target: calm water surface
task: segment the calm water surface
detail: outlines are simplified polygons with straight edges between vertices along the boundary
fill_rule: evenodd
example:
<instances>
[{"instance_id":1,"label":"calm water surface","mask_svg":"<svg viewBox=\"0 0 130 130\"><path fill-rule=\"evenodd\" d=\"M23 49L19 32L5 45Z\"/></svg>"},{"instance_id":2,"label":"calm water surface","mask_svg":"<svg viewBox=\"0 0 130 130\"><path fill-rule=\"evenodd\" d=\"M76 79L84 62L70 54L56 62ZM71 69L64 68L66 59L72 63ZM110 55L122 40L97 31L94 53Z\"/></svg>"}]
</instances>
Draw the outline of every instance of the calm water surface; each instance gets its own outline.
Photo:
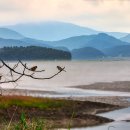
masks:
<instances>
[{"instance_id":1,"label":"calm water surface","mask_svg":"<svg viewBox=\"0 0 130 130\"><path fill-rule=\"evenodd\" d=\"M110 118L115 120L114 122L105 124L98 126L91 127L81 128L74 128L70 130L108 130L108 127L110 127L109 130L130 130L130 122L126 122L121 120L130 119L130 108L126 108L124 109L114 111L101 114L97 114L104 117ZM116 128L111 127L109 126L113 126Z\"/></svg>"}]
</instances>

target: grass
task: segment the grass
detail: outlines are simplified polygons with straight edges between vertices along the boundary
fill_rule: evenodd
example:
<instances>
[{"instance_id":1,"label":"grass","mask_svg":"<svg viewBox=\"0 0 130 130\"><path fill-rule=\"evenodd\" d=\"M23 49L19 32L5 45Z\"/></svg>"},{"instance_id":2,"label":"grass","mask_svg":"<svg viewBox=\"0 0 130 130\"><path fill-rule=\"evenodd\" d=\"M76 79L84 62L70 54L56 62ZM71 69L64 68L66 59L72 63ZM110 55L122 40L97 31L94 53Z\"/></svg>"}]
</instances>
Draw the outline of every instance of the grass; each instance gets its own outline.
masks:
<instances>
[{"instance_id":1,"label":"grass","mask_svg":"<svg viewBox=\"0 0 130 130\"><path fill-rule=\"evenodd\" d=\"M68 100L68 103L66 99L66 101L64 100L60 100L45 98L36 98L32 97L16 96L3 96L1 97L0 98L0 109L5 108L9 108L10 106L14 106L27 107L31 107L31 108L33 107L43 109L59 108L61 108L67 105L71 105L71 104Z\"/></svg>"},{"instance_id":2,"label":"grass","mask_svg":"<svg viewBox=\"0 0 130 130\"><path fill-rule=\"evenodd\" d=\"M12 124L6 124L8 123L4 124L4 125L2 129L5 130L48 130L51 128L48 129L46 122L43 120L28 120L26 117L25 113L21 113L21 115L19 121L15 123L13 122L10 123Z\"/></svg>"},{"instance_id":3,"label":"grass","mask_svg":"<svg viewBox=\"0 0 130 130\"><path fill-rule=\"evenodd\" d=\"M68 108L68 107L72 106L73 102L73 101L62 100L58 99L43 98L39 98L27 96L1 96L0 99L0 109L7 109L13 106L19 108L17 107L24 108L36 108L45 110L62 109L66 107ZM31 119L27 118L25 113L21 111L21 115L19 119L15 123L13 120L13 115L15 115L15 109L12 113L11 119L9 121L5 121L3 124L3 128L2 126L1 129L6 130L47 130L51 128L51 126L45 119L37 118L34 119L34 118Z\"/></svg>"},{"instance_id":4,"label":"grass","mask_svg":"<svg viewBox=\"0 0 130 130\"><path fill-rule=\"evenodd\" d=\"M97 125L103 123L109 122L112 120L102 118L100 117L95 117L94 115L90 115L96 110L97 112L100 111L108 111L119 108L118 107L118 106L109 105L109 104L100 103L85 101L77 101L61 99L40 98L33 97L27 96L1 96L0 99L0 130L48 130L56 128L61 128L61 127L70 129L70 127L79 127L89 125Z\"/></svg>"}]
</instances>

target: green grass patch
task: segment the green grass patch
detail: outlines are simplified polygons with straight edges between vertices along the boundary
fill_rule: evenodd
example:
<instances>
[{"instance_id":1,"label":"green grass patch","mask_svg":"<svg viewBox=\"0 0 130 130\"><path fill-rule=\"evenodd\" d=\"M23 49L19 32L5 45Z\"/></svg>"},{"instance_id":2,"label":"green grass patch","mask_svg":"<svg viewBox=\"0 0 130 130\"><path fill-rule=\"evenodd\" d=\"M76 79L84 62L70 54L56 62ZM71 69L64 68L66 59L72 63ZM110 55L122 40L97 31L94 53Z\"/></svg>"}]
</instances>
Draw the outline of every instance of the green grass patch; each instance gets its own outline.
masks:
<instances>
[{"instance_id":1,"label":"green grass patch","mask_svg":"<svg viewBox=\"0 0 130 130\"><path fill-rule=\"evenodd\" d=\"M23 96L4 96L0 97L0 106L1 110L3 108L7 108L11 106L15 106L26 107L31 107L31 108L33 107L43 109L59 108L66 107L64 106L69 106L71 105L71 101L63 100L56 99L42 98L29 97Z\"/></svg>"}]
</instances>

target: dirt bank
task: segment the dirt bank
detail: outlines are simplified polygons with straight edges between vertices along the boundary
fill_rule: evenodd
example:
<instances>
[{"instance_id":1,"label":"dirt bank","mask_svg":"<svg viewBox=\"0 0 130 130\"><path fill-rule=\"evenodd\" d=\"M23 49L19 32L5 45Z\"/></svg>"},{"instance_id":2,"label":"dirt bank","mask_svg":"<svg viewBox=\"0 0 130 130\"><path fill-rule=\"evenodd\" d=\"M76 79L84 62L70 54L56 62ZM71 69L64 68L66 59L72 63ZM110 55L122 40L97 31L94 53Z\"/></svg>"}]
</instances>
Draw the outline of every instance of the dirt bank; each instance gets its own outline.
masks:
<instances>
[{"instance_id":1,"label":"dirt bank","mask_svg":"<svg viewBox=\"0 0 130 130\"><path fill-rule=\"evenodd\" d=\"M16 108L16 110L16 111L13 118L13 122L15 122L19 121L21 113L25 113L26 117L27 120L36 119L40 119L40 120L44 119L50 126L48 127L62 127L67 128L70 121L71 119L71 123L70 126L72 127L91 126L109 122L110 122L113 120L94 115L97 113L110 111L121 108L117 105L111 105L104 103L93 102L87 101L80 101L57 99L50 99L38 98L30 97L10 96L0 97L0 123L2 124L4 120L8 121L11 119L12 115ZM32 106L29 104L29 101L32 102L34 101L34 103ZM2 106L3 100L6 105ZM38 107L35 105L35 108L34 105L38 102ZM16 107L16 105L17 106L17 110Z\"/></svg>"}]
</instances>

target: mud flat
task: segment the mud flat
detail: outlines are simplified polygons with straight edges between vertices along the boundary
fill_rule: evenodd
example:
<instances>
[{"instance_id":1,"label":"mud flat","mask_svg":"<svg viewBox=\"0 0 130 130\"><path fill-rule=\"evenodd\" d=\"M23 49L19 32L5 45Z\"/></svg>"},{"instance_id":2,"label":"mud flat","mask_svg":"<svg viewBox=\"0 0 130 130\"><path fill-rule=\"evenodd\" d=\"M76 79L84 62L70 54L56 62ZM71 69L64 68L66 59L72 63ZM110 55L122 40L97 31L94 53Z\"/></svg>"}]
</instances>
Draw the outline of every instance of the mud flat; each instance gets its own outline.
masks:
<instances>
[{"instance_id":1,"label":"mud flat","mask_svg":"<svg viewBox=\"0 0 130 130\"><path fill-rule=\"evenodd\" d=\"M116 105L112 105L104 103L95 102L87 101L80 101L72 100L60 99L40 98L21 96L3 96L1 97L0 98L0 123L2 127L3 121L7 120L5 121L7 122L11 120L12 115L16 108L16 111L12 120L12 122L18 122L20 118L21 113L25 113L26 117L26 119L29 123L33 119L43 120L46 121L46 125L48 125L48 128L67 128L70 122L70 127L81 127L92 126L110 122L114 120L95 115L98 113L106 112L114 110L121 108L120 106Z\"/></svg>"},{"instance_id":2,"label":"mud flat","mask_svg":"<svg viewBox=\"0 0 130 130\"><path fill-rule=\"evenodd\" d=\"M92 91L92 89L96 90L111 91L115 91L126 92L130 92L130 81L117 81L115 82L101 82L88 85L82 85L76 86L71 86L74 88L91 89Z\"/></svg>"}]
</instances>

